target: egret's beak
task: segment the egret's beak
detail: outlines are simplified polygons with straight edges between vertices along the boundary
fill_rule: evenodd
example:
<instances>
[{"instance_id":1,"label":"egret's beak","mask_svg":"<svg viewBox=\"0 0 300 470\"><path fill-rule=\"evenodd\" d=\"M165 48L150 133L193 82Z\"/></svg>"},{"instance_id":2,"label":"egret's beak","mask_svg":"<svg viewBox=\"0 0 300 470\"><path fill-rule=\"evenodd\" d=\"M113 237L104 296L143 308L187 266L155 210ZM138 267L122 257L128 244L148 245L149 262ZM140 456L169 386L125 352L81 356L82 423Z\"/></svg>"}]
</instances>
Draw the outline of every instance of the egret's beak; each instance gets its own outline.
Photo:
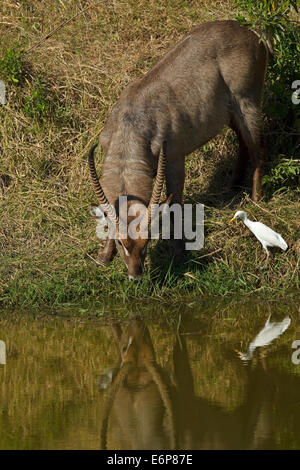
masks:
<instances>
[{"instance_id":1,"label":"egret's beak","mask_svg":"<svg viewBox=\"0 0 300 470\"><path fill-rule=\"evenodd\" d=\"M237 219L234 217L229 221L230 224L235 220Z\"/></svg>"},{"instance_id":2,"label":"egret's beak","mask_svg":"<svg viewBox=\"0 0 300 470\"><path fill-rule=\"evenodd\" d=\"M236 349L233 350L237 353L237 354L240 358L242 354L241 351L240 351Z\"/></svg>"}]
</instances>

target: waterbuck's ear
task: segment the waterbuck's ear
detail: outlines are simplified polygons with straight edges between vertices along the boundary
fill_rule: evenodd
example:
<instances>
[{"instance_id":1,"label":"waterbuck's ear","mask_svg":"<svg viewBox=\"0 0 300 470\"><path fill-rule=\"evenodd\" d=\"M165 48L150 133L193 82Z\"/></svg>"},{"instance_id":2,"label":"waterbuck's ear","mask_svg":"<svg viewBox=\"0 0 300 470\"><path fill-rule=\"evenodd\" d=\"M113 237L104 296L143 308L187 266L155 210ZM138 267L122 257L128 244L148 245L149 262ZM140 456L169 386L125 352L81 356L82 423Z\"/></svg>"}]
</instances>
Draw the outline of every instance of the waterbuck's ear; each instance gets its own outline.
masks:
<instances>
[{"instance_id":1,"label":"waterbuck's ear","mask_svg":"<svg viewBox=\"0 0 300 470\"><path fill-rule=\"evenodd\" d=\"M133 336L130 336L128 340L128 341L127 345L124 345L121 352L122 354L123 359L124 359L129 350L130 347L133 341Z\"/></svg>"},{"instance_id":2,"label":"waterbuck's ear","mask_svg":"<svg viewBox=\"0 0 300 470\"><path fill-rule=\"evenodd\" d=\"M105 214L104 213L100 207L94 204L91 204L90 213L93 216L100 219L104 218Z\"/></svg>"}]
</instances>

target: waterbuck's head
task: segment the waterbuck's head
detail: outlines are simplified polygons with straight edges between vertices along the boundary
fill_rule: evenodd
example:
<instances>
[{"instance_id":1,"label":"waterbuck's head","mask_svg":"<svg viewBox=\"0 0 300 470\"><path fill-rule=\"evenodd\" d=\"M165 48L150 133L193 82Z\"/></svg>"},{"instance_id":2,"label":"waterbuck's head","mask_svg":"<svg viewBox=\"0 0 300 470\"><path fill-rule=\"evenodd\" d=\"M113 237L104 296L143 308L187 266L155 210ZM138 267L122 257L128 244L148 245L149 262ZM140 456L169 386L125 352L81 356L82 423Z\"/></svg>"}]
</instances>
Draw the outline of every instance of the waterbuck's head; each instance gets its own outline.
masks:
<instances>
[{"instance_id":1,"label":"waterbuck's head","mask_svg":"<svg viewBox=\"0 0 300 470\"><path fill-rule=\"evenodd\" d=\"M138 280L142 275L148 240L148 228L151 223L154 209L159 203L165 176L166 157L165 146L165 142L160 152L157 169L157 173L150 200L148 206L144 205L140 198L119 194L118 198L111 201L107 198L101 185L95 169L94 156L94 151L97 146L97 144L90 149L89 156L89 165L92 182L99 204L100 205L91 207L91 214L96 217L97 223L96 233L99 238L103 238L103 232L105 225L108 225L108 232L109 244L113 238L115 245L128 269L128 276L130 280ZM165 202L169 204L171 197Z\"/></svg>"}]
</instances>

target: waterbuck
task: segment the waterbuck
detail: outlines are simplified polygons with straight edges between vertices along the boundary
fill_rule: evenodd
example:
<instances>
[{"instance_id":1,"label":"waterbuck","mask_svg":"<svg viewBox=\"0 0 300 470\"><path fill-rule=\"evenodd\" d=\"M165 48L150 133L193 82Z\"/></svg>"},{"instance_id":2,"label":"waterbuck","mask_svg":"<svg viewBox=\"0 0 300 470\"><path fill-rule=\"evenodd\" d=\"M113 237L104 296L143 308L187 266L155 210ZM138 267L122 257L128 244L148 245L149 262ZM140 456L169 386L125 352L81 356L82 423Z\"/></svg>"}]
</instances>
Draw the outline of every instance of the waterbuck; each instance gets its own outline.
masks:
<instances>
[{"instance_id":1,"label":"waterbuck","mask_svg":"<svg viewBox=\"0 0 300 470\"><path fill-rule=\"evenodd\" d=\"M110 364L114 367L102 372L99 378L99 387L106 392L101 414L101 449L204 449L257 449L274 442L275 436L272 424L274 417L274 403L276 403L276 413L283 413L286 406L291 405L284 399L287 379L294 394L295 402L297 394L291 378L270 370L266 361L267 349L259 352L252 367L245 368L243 375L237 361L230 360L224 365L226 372L231 371L228 381L239 375L242 387L241 392L233 402L230 394L230 402L235 404L234 409L220 406L220 395L214 396L220 385L212 385L207 389L206 375L199 373L199 363L192 362L189 352L197 350L197 361L201 361L201 356L209 354L213 362L217 364L223 360L221 349L212 349L212 343L207 335L200 339L181 333L195 330L195 323L191 316L183 313L180 328L173 337L168 333L167 342L164 327L161 323L159 329L163 328L163 335L153 343L147 324L138 318L132 319L125 328L114 320L109 327L117 350L118 362ZM225 392L222 397L228 405L229 395ZM295 423L299 434L299 421L295 415Z\"/></svg>"},{"instance_id":2,"label":"waterbuck","mask_svg":"<svg viewBox=\"0 0 300 470\"><path fill-rule=\"evenodd\" d=\"M109 264L118 250L127 266L130 280L141 277L147 242L147 236L132 240L127 234L123 238L118 230L120 210L118 200L121 195L129 196L125 210L128 211L133 203L142 202L148 209L147 221L150 221L152 204L159 202L163 182L165 177L167 197L172 194L172 203L181 203L185 176L185 157L221 132L225 126L230 126L237 133L239 140L239 156L234 178L235 185L243 178L248 160L250 160L253 170L252 199L257 200L261 195L261 179L263 168L262 123L260 106L269 48L254 32L234 21L215 21L198 26L174 47L143 77L128 85L113 108L100 136L100 142L105 154L100 183L94 165L94 145L90 151L89 161L93 184L100 203L110 219L117 224L116 237L110 233L103 251L97 256L100 264ZM180 258L184 250L184 240L173 240L176 259ZM155 172L157 176L152 191L152 185Z\"/></svg>"}]
</instances>

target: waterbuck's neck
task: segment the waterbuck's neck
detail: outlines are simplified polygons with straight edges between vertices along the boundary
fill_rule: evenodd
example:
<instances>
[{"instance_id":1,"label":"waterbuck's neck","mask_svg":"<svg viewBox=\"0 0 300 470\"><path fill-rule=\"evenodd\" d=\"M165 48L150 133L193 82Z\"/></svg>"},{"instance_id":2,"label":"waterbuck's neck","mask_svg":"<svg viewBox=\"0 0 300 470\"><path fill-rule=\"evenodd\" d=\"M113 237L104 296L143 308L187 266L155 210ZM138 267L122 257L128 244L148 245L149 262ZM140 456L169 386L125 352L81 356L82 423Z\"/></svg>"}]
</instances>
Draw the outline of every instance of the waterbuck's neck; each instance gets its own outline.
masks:
<instances>
[{"instance_id":1,"label":"waterbuck's neck","mask_svg":"<svg viewBox=\"0 0 300 470\"><path fill-rule=\"evenodd\" d=\"M102 170L101 184L108 199L111 204L115 204L120 195L125 195L132 199L143 203L147 205L151 199L154 172L153 167L153 162L149 159L145 153L125 155L121 152L108 154L105 159Z\"/></svg>"}]
</instances>

